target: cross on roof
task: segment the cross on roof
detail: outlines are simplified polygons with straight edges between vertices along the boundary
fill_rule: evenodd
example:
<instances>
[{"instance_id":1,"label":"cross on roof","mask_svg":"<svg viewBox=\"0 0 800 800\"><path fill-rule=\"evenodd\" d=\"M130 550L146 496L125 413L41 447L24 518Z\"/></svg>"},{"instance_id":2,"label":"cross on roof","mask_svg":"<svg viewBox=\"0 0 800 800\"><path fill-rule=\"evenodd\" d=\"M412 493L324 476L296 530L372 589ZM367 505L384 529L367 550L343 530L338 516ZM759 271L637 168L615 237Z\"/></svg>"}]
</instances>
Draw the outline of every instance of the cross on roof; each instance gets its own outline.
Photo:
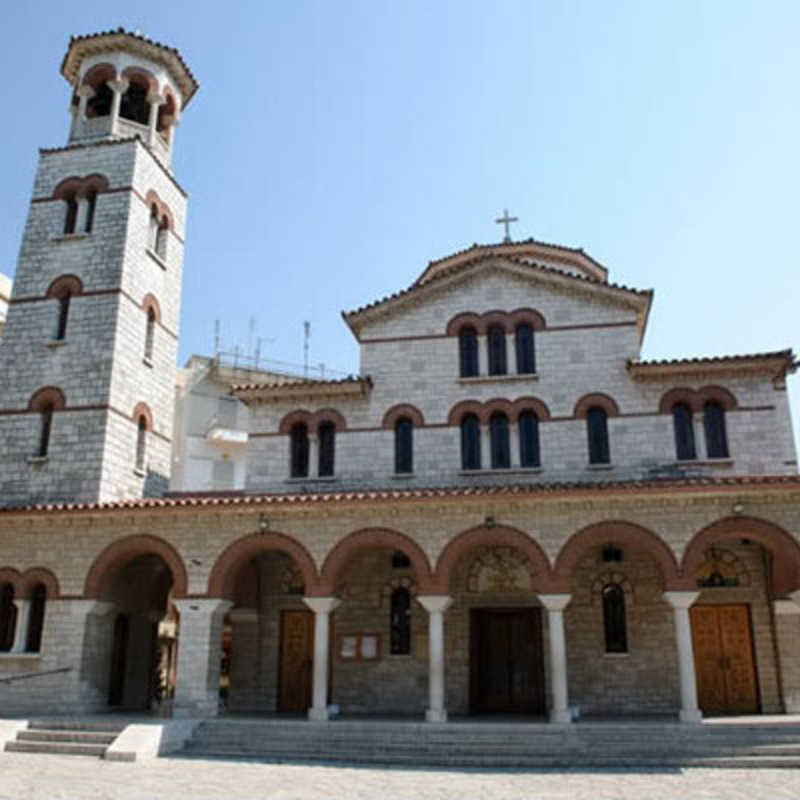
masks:
<instances>
[{"instance_id":1,"label":"cross on roof","mask_svg":"<svg viewBox=\"0 0 800 800\"><path fill-rule=\"evenodd\" d=\"M503 224L505 228L505 235L503 241L505 243L511 243L512 241L509 228L510 223L518 221L518 217L510 217L509 214L508 209L504 209L504 216L495 220L496 224Z\"/></svg>"}]
</instances>

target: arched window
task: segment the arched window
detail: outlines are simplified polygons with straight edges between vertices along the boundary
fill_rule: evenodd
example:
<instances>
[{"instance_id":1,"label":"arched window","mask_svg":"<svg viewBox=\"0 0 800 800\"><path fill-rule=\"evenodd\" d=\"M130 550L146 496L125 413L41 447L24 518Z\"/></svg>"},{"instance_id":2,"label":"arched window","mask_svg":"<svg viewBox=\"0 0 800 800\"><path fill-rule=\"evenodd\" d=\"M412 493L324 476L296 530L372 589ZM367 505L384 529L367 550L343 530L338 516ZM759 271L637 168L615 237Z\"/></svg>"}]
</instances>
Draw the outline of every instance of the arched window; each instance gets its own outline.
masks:
<instances>
[{"instance_id":1,"label":"arched window","mask_svg":"<svg viewBox=\"0 0 800 800\"><path fill-rule=\"evenodd\" d=\"M57 311L53 334L53 338L58 341L65 339L66 335L72 297L82 293L82 283L75 275L63 275L51 283L46 293L46 298L57 300Z\"/></svg>"},{"instance_id":2,"label":"arched window","mask_svg":"<svg viewBox=\"0 0 800 800\"><path fill-rule=\"evenodd\" d=\"M510 467L509 425L507 416L501 412L496 412L491 415L489 423L491 451L491 469L504 469Z\"/></svg>"},{"instance_id":3,"label":"arched window","mask_svg":"<svg viewBox=\"0 0 800 800\"><path fill-rule=\"evenodd\" d=\"M76 233L76 227L78 211L78 202L75 193L70 193L66 199L66 212L63 233L66 235Z\"/></svg>"},{"instance_id":4,"label":"arched window","mask_svg":"<svg viewBox=\"0 0 800 800\"><path fill-rule=\"evenodd\" d=\"M413 424L409 418L401 418L396 422L394 431L395 441L395 473L413 473Z\"/></svg>"},{"instance_id":5,"label":"arched window","mask_svg":"<svg viewBox=\"0 0 800 800\"><path fill-rule=\"evenodd\" d=\"M319 477L326 477L334 475L335 461L335 427L333 423L329 421L322 421L318 428L318 446L319 450L318 455L318 473Z\"/></svg>"},{"instance_id":6,"label":"arched window","mask_svg":"<svg viewBox=\"0 0 800 800\"><path fill-rule=\"evenodd\" d=\"M10 583L6 583L0 587L0 652L6 652L11 651L14 641L17 614L17 610L14 601L14 586Z\"/></svg>"},{"instance_id":7,"label":"arched window","mask_svg":"<svg viewBox=\"0 0 800 800\"><path fill-rule=\"evenodd\" d=\"M707 401L704 407L704 422L707 458L728 458L729 454L726 431L725 414L723 407L717 401Z\"/></svg>"},{"instance_id":8,"label":"arched window","mask_svg":"<svg viewBox=\"0 0 800 800\"><path fill-rule=\"evenodd\" d=\"M100 81L97 85L93 87L95 93L87 102L87 118L104 117L110 115L113 102L113 92L105 81Z\"/></svg>"},{"instance_id":9,"label":"arched window","mask_svg":"<svg viewBox=\"0 0 800 800\"><path fill-rule=\"evenodd\" d=\"M128 88L122 96L120 106L120 115L121 117L143 125L147 125L149 121L150 105L147 99L148 93L148 86L142 81L135 78L130 79Z\"/></svg>"},{"instance_id":10,"label":"arched window","mask_svg":"<svg viewBox=\"0 0 800 800\"><path fill-rule=\"evenodd\" d=\"M516 327L515 335L517 370L518 374L524 374L535 373L535 361L534 338L533 328L527 324L521 324Z\"/></svg>"},{"instance_id":11,"label":"arched window","mask_svg":"<svg viewBox=\"0 0 800 800\"><path fill-rule=\"evenodd\" d=\"M691 408L686 403L677 403L672 410L677 460L691 460L696 459L696 453L694 433Z\"/></svg>"},{"instance_id":12,"label":"arched window","mask_svg":"<svg viewBox=\"0 0 800 800\"><path fill-rule=\"evenodd\" d=\"M609 653L622 653L627 652L627 640L626 617L624 590L617 584L607 584L602 591L604 628L605 638L605 651Z\"/></svg>"},{"instance_id":13,"label":"arched window","mask_svg":"<svg viewBox=\"0 0 800 800\"><path fill-rule=\"evenodd\" d=\"M152 307L147 310L146 332L145 339L144 358L149 361L152 359L154 342L156 318L155 310Z\"/></svg>"},{"instance_id":14,"label":"arched window","mask_svg":"<svg viewBox=\"0 0 800 800\"><path fill-rule=\"evenodd\" d=\"M34 588L31 594L27 635L26 640L26 651L37 653L41 650L41 642L43 630L46 599L46 587L42 584L38 584Z\"/></svg>"},{"instance_id":15,"label":"arched window","mask_svg":"<svg viewBox=\"0 0 800 800\"><path fill-rule=\"evenodd\" d=\"M167 246L169 226L169 221L165 214L158 223L155 242L155 253L162 259L166 259L167 253Z\"/></svg>"},{"instance_id":16,"label":"arched window","mask_svg":"<svg viewBox=\"0 0 800 800\"><path fill-rule=\"evenodd\" d=\"M136 450L135 463L135 470L144 471L146 462L146 454L147 432L148 426L146 417L143 414L138 417L137 430Z\"/></svg>"},{"instance_id":17,"label":"arched window","mask_svg":"<svg viewBox=\"0 0 800 800\"><path fill-rule=\"evenodd\" d=\"M488 329L487 336L488 358L488 373L491 375L502 375L507 373L506 342L505 330L499 326L492 326Z\"/></svg>"},{"instance_id":18,"label":"arched window","mask_svg":"<svg viewBox=\"0 0 800 800\"><path fill-rule=\"evenodd\" d=\"M290 435L290 474L292 478L307 477L309 468L309 443L307 426L303 423L297 423L291 428Z\"/></svg>"},{"instance_id":19,"label":"arched window","mask_svg":"<svg viewBox=\"0 0 800 800\"><path fill-rule=\"evenodd\" d=\"M38 413L40 421L39 434L35 455L41 458L47 457L51 438L52 422L54 411L65 409L66 401L62 391L56 387L45 387L35 392L30 400L28 407L31 412Z\"/></svg>"},{"instance_id":20,"label":"arched window","mask_svg":"<svg viewBox=\"0 0 800 800\"><path fill-rule=\"evenodd\" d=\"M39 441L36 455L41 458L47 457L49 448L52 428L52 420L54 409L53 403L47 403L41 408L40 415L40 430Z\"/></svg>"},{"instance_id":21,"label":"arched window","mask_svg":"<svg viewBox=\"0 0 800 800\"><path fill-rule=\"evenodd\" d=\"M65 340L71 296L68 292L66 292L58 297L58 316L54 340Z\"/></svg>"},{"instance_id":22,"label":"arched window","mask_svg":"<svg viewBox=\"0 0 800 800\"><path fill-rule=\"evenodd\" d=\"M87 234L91 233L93 228L97 197L97 191L91 190L87 195L87 207L85 224L84 229Z\"/></svg>"},{"instance_id":23,"label":"arched window","mask_svg":"<svg viewBox=\"0 0 800 800\"><path fill-rule=\"evenodd\" d=\"M524 411L519 416L520 464L522 468L535 468L540 466L539 427L539 421L537 415L532 411Z\"/></svg>"},{"instance_id":24,"label":"arched window","mask_svg":"<svg viewBox=\"0 0 800 800\"><path fill-rule=\"evenodd\" d=\"M477 470L481 468L480 428L478 417L473 414L466 414L461 421L461 441L462 469L469 470Z\"/></svg>"},{"instance_id":25,"label":"arched window","mask_svg":"<svg viewBox=\"0 0 800 800\"><path fill-rule=\"evenodd\" d=\"M157 127L157 131L166 138L169 128L175 119L176 105L172 94L167 92L165 102L160 105L158 110Z\"/></svg>"},{"instance_id":26,"label":"arched window","mask_svg":"<svg viewBox=\"0 0 800 800\"><path fill-rule=\"evenodd\" d=\"M149 246L152 251L157 251L157 247L160 223L158 207L154 203L151 207L149 223Z\"/></svg>"},{"instance_id":27,"label":"arched window","mask_svg":"<svg viewBox=\"0 0 800 800\"><path fill-rule=\"evenodd\" d=\"M478 349L477 334L475 329L471 327L464 327L459 333L460 377L473 377L478 375Z\"/></svg>"},{"instance_id":28,"label":"arched window","mask_svg":"<svg viewBox=\"0 0 800 800\"><path fill-rule=\"evenodd\" d=\"M411 601L409 590L405 588L397 588L392 592L390 618L391 631L390 642L390 652L394 655L410 654L411 644L411 626L410 609Z\"/></svg>"},{"instance_id":29,"label":"arched window","mask_svg":"<svg viewBox=\"0 0 800 800\"><path fill-rule=\"evenodd\" d=\"M605 464L610 463L610 457L607 421L607 414L605 410L597 405L587 410L586 416L589 454L589 464Z\"/></svg>"}]
</instances>

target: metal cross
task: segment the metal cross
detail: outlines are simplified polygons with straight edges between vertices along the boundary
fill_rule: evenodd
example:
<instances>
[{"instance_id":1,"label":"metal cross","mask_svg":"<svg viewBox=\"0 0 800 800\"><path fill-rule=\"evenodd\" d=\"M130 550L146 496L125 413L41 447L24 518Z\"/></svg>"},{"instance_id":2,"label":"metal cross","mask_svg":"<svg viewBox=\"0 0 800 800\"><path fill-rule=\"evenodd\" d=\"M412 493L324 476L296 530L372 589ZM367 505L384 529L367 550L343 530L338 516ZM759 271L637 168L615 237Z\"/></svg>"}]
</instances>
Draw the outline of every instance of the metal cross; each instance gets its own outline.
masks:
<instances>
[{"instance_id":1,"label":"metal cross","mask_svg":"<svg viewBox=\"0 0 800 800\"><path fill-rule=\"evenodd\" d=\"M510 217L507 209L504 209L504 216L495 220L496 224L503 224L505 228L505 235L503 241L505 243L511 243L512 241L509 228L510 223L518 221L518 217Z\"/></svg>"}]
</instances>

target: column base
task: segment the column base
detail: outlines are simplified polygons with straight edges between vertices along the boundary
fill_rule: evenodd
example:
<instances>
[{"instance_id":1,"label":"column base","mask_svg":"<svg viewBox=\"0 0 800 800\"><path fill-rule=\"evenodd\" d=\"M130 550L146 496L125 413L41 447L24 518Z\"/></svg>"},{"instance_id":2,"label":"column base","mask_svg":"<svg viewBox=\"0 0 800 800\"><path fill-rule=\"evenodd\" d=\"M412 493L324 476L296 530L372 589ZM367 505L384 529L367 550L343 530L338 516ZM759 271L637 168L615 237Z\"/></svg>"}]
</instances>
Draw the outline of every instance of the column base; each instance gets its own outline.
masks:
<instances>
[{"instance_id":1,"label":"column base","mask_svg":"<svg viewBox=\"0 0 800 800\"><path fill-rule=\"evenodd\" d=\"M569 709L554 709L550 711L549 720L551 723L562 724L570 724L572 721L572 717Z\"/></svg>"},{"instance_id":2,"label":"column base","mask_svg":"<svg viewBox=\"0 0 800 800\"><path fill-rule=\"evenodd\" d=\"M679 713L679 719L681 723L697 724L701 723L703 718L702 712L697 709L693 710L681 710Z\"/></svg>"},{"instance_id":3,"label":"column base","mask_svg":"<svg viewBox=\"0 0 800 800\"><path fill-rule=\"evenodd\" d=\"M443 723L448 721L448 714L446 710L442 709L441 710L433 709L427 709L425 713L425 718L427 722L434 722Z\"/></svg>"},{"instance_id":4,"label":"column base","mask_svg":"<svg viewBox=\"0 0 800 800\"><path fill-rule=\"evenodd\" d=\"M329 716L328 707L311 707L308 711L308 719L312 721L328 721L330 717Z\"/></svg>"}]
</instances>

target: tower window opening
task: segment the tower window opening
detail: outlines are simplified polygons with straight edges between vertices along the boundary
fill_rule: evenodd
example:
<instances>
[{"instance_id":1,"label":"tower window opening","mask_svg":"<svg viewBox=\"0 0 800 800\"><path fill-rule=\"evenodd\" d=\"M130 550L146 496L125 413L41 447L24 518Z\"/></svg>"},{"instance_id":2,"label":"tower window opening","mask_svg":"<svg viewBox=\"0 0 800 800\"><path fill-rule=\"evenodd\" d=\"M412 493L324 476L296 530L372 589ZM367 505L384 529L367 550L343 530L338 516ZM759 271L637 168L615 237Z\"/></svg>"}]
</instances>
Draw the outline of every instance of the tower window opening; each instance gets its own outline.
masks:
<instances>
[{"instance_id":1,"label":"tower window opening","mask_svg":"<svg viewBox=\"0 0 800 800\"><path fill-rule=\"evenodd\" d=\"M290 476L294 478L308 477L309 465L309 448L308 427L303 423L297 423L292 428L290 434Z\"/></svg>"},{"instance_id":2,"label":"tower window opening","mask_svg":"<svg viewBox=\"0 0 800 800\"><path fill-rule=\"evenodd\" d=\"M155 252L160 258L165 259L167 254L167 237L169 229L169 222L167 217L163 216L157 224L155 239Z\"/></svg>"},{"instance_id":3,"label":"tower window opening","mask_svg":"<svg viewBox=\"0 0 800 800\"><path fill-rule=\"evenodd\" d=\"M48 404L41 409L40 416L40 430L39 443L36 455L41 458L47 457L49 448L52 428L52 420L54 409L53 404Z\"/></svg>"},{"instance_id":4,"label":"tower window opening","mask_svg":"<svg viewBox=\"0 0 800 800\"><path fill-rule=\"evenodd\" d=\"M589 457L589 464L610 464L610 454L606 411L600 407L596 406L589 409L586 414Z\"/></svg>"},{"instance_id":5,"label":"tower window opening","mask_svg":"<svg viewBox=\"0 0 800 800\"><path fill-rule=\"evenodd\" d=\"M60 341L65 339L69 314L71 295L68 291L57 298L58 306L58 315L56 329L54 339Z\"/></svg>"},{"instance_id":6,"label":"tower window opening","mask_svg":"<svg viewBox=\"0 0 800 800\"><path fill-rule=\"evenodd\" d=\"M487 333L488 359L488 373L491 375L503 375L507 373L506 340L505 330L499 326L491 326Z\"/></svg>"},{"instance_id":7,"label":"tower window opening","mask_svg":"<svg viewBox=\"0 0 800 800\"><path fill-rule=\"evenodd\" d=\"M478 375L478 345L477 334L474 328L470 327L461 328L459 335L459 350L460 372L460 377L473 377Z\"/></svg>"},{"instance_id":8,"label":"tower window opening","mask_svg":"<svg viewBox=\"0 0 800 800\"><path fill-rule=\"evenodd\" d=\"M131 79L128 88L122 96L120 106L120 117L143 125L147 125L149 120L150 105L147 99L148 93L148 89L147 85L135 79Z\"/></svg>"},{"instance_id":9,"label":"tower window opening","mask_svg":"<svg viewBox=\"0 0 800 800\"><path fill-rule=\"evenodd\" d=\"M63 232L65 235L74 234L76 231L76 227L78 211L78 202L74 193L68 196L66 200L66 212Z\"/></svg>"},{"instance_id":10,"label":"tower window opening","mask_svg":"<svg viewBox=\"0 0 800 800\"><path fill-rule=\"evenodd\" d=\"M102 81L98 85L93 87L95 92L94 96L88 99L87 106L87 118L101 117L105 117L110 115L113 102L113 92L106 82Z\"/></svg>"},{"instance_id":11,"label":"tower window opening","mask_svg":"<svg viewBox=\"0 0 800 800\"><path fill-rule=\"evenodd\" d=\"M322 477L334 476L335 431L333 422L326 421L321 423L318 428L318 448L319 446L318 475Z\"/></svg>"},{"instance_id":12,"label":"tower window opening","mask_svg":"<svg viewBox=\"0 0 800 800\"><path fill-rule=\"evenodd\" d=\"M411 420L407 418L400 418L395 425L395 473L400 474L407 474L413 472L413 424Z\"/></svg>"},{"instance_id":13,"label":"tower window opening","mask_svg":"<svg viewBox=\"0 0 800 800\"><path fill-rule=\"evenodd\" d=\"M155 312L153 308L149 308L147 312L146 332L145 339L144 358L150 361L153 355L154 342L156 318Z\"/></svg>"},{"instance_id":14,"label":"tower window opening","mask_svg":"<svg viewBox=\"0 0 800 800\"><path fill-rule=\"evenodd\" d=\"M84 230L87 234L91 233L93 228L97 197L97 193L92 190L87 194L87 203L86 218Z\"/></svg>"},{"instance_id":15,"label":"tower window opening","mask_svg":"<svg viewBox=\"0 0 800 800\"><path fill-rule=\"evenodd\" d=\"M534 335L533 328L529 325L525 324L521 324L516 327L515 335L517 370L518 374L530 374L535 373L535 362Z\"/></svg>"},{"instance_id":16,"label":"tower window opening","mask_svg":"<svg viewBox=\"0 0 800 800\"><path fill-rule=\"evenodd\" d=\"M147 421L144 415L141 415L138 420L137 429L136 451L135 460L135 469L141 471L145 470L146 451Z\"/></svg>"}]
</instances>

